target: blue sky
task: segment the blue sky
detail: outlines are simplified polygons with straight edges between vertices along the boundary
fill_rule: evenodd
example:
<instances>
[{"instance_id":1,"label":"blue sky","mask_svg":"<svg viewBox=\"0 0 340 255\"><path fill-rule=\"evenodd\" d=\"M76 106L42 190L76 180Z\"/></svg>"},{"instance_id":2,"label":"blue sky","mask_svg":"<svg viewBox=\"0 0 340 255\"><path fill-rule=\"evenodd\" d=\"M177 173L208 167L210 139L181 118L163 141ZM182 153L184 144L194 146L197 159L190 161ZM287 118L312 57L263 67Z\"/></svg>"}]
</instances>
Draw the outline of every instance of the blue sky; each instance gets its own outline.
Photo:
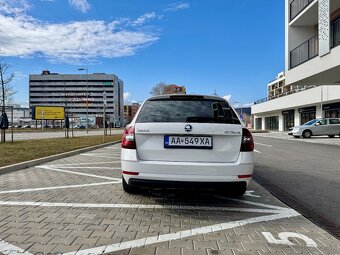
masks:
<instances>
[{"instance_id":1,"label":"blue sky","mask_svg":"<svg viewBox=\"0 0 340 255\"><path fill-rule=\"evenodd\" d=\"M0 55L4 56L6 61L12 65L11 70L16 76L13 86L17 92L13 101L23 104L28 103L28 74L40 74L43 69L61 73L79 73L78 68L87 67L90 73L97 72L115 73L124 81L124 92L128 101L141 101L147 98L152 87L157 83L162 82L187 86L188 93L213 94L215 89L218 95L227 97L235 104L247 104L266 96L266 84L284 69L284 0L200 0L186 1L154 0L0 0Z\"/></svg>"}]
</instances>

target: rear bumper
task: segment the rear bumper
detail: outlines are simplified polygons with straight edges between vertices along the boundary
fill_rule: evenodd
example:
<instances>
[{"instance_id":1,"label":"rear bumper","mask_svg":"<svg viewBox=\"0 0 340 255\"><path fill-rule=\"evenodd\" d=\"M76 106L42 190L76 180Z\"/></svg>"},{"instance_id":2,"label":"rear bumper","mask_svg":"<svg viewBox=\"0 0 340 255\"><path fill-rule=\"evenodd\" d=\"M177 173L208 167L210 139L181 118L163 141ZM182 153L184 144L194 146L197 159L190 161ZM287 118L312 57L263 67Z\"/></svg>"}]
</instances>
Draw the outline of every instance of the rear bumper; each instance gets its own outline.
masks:
<instances>
[{"instance_id":1,"label":"rear bumper","mask_svg":"<svg viewBox=\"0 0 340 255\"><path fill-rule=\"evenodd\" d=\"M235 187L239 188L242 185L247 186L247 182L213 182L200 182L178 181L170 181L150 180L134 178L134 177L129 179L129 184L135 186L143 187L143 186L147 187L156 188L175 188L190 189L194 188L207 189L224 189L228 188L232 190Z\"/></svg>"},{"instance_id":2,"label":"rear bumper","mask_svg":"<svg viewBox=\"0 0 340 255\"><path fill-rule=\"evenodd\" d=\"M157 161L139 161L135 150L122 149L122 158L121 162L123 171L137 173L139 175L123 174L125 181L130 184L130 181L135 182L139 180L155 182L168 182L201 183L197 185L204 185L204 183L220 183L243 182L248 183L252 177L245 177L253 174L254 163L253 152L241 152L237 161L232 163L181 162Z\"/></svg>"}]
</instances>

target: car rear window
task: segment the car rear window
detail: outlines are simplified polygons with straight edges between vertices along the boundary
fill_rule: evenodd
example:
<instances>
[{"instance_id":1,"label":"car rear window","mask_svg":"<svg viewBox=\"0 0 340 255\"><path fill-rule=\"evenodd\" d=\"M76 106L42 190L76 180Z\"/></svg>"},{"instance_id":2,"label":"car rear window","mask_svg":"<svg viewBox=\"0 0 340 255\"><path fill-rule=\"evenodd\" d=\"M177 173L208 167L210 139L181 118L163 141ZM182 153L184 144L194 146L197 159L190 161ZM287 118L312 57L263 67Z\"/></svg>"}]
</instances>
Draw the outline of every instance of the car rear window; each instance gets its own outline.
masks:
<instances>
[{"instance_id":1,"label":"car rear window","mask_svg":"<svg viewBox=\"0 0 340 255\"><path fill-rule=\"evenodd\" d=\"M236 114L227 102L207 99L193 100L195 99L185 100L181 99L175 100L173 99L167 100L161 99L163 100L154 100L146 101L139 114L136 121L138 123L161 122L186 122L209 123L236 124L241 124Z\"/></svg>"}]
</instances>

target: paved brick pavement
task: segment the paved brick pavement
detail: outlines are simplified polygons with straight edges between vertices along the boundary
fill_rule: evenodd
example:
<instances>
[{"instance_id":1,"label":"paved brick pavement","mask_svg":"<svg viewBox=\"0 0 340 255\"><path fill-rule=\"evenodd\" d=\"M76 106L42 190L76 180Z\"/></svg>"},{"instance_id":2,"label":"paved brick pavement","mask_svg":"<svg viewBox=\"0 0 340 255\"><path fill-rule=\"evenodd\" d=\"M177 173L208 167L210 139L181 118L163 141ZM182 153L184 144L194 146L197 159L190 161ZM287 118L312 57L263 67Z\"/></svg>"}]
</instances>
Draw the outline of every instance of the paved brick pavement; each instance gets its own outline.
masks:
<instances>
[{"instance_id":1,"label":"paved brick pavement","mask_svg":"<svg viewBox=\"0 0 340 255\"><path fill-rule=\"evenodd\" d=\"M120 152L119 144L87 153L51 162L47 164L11 173L0 175L0 254L130 254L151 254L155 255L178 254L184 255L253 254L340 254L340 242L325 231L321 229L282 203L253 181L246 195L241 199L228 198L205 191L192 191L152 190L139 195L130 195L123 192L121 187Z\"/></svg>"},{"instance_id":2,"label":"paved brick pavement","mask_svg":"<svg viewBox=\"0 0 340 255\"><path fill-rule=\"evenodd\" d=\"M322 144L335 145L340 146L340 140L339 136L337 136L334 138L330 138L327 136L318 136L312 137L308 139L302 138L295 138L292 136L290 136L286 133L288 132L278 132L272 131L274 132L264 133L256 133L252 134L256 137L256 136L261 137L265 137L278 139L291 140L301 142L313 143Z\"/></svg>"}]
</instances>

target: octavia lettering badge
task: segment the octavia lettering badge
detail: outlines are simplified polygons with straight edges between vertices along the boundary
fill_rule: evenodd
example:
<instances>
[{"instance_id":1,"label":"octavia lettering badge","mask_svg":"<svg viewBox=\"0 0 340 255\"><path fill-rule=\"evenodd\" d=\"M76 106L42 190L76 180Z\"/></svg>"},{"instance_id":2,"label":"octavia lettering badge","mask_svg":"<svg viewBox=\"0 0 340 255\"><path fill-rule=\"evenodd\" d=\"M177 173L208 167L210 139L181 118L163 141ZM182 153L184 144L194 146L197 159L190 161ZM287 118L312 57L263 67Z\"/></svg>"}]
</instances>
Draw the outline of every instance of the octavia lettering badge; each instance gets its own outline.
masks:
<instances>
[{"instance_id":1,"label":"octavia lettering badge","mask_svg":"<svg viewBox=\"0 0 340 255\"><path fill-rule=\"evenodd\" d=\"M192 126L189 124L185 125L185 128L184 128L186 132L191 132L192 130Z\"/></svg>"}]
</instances>

